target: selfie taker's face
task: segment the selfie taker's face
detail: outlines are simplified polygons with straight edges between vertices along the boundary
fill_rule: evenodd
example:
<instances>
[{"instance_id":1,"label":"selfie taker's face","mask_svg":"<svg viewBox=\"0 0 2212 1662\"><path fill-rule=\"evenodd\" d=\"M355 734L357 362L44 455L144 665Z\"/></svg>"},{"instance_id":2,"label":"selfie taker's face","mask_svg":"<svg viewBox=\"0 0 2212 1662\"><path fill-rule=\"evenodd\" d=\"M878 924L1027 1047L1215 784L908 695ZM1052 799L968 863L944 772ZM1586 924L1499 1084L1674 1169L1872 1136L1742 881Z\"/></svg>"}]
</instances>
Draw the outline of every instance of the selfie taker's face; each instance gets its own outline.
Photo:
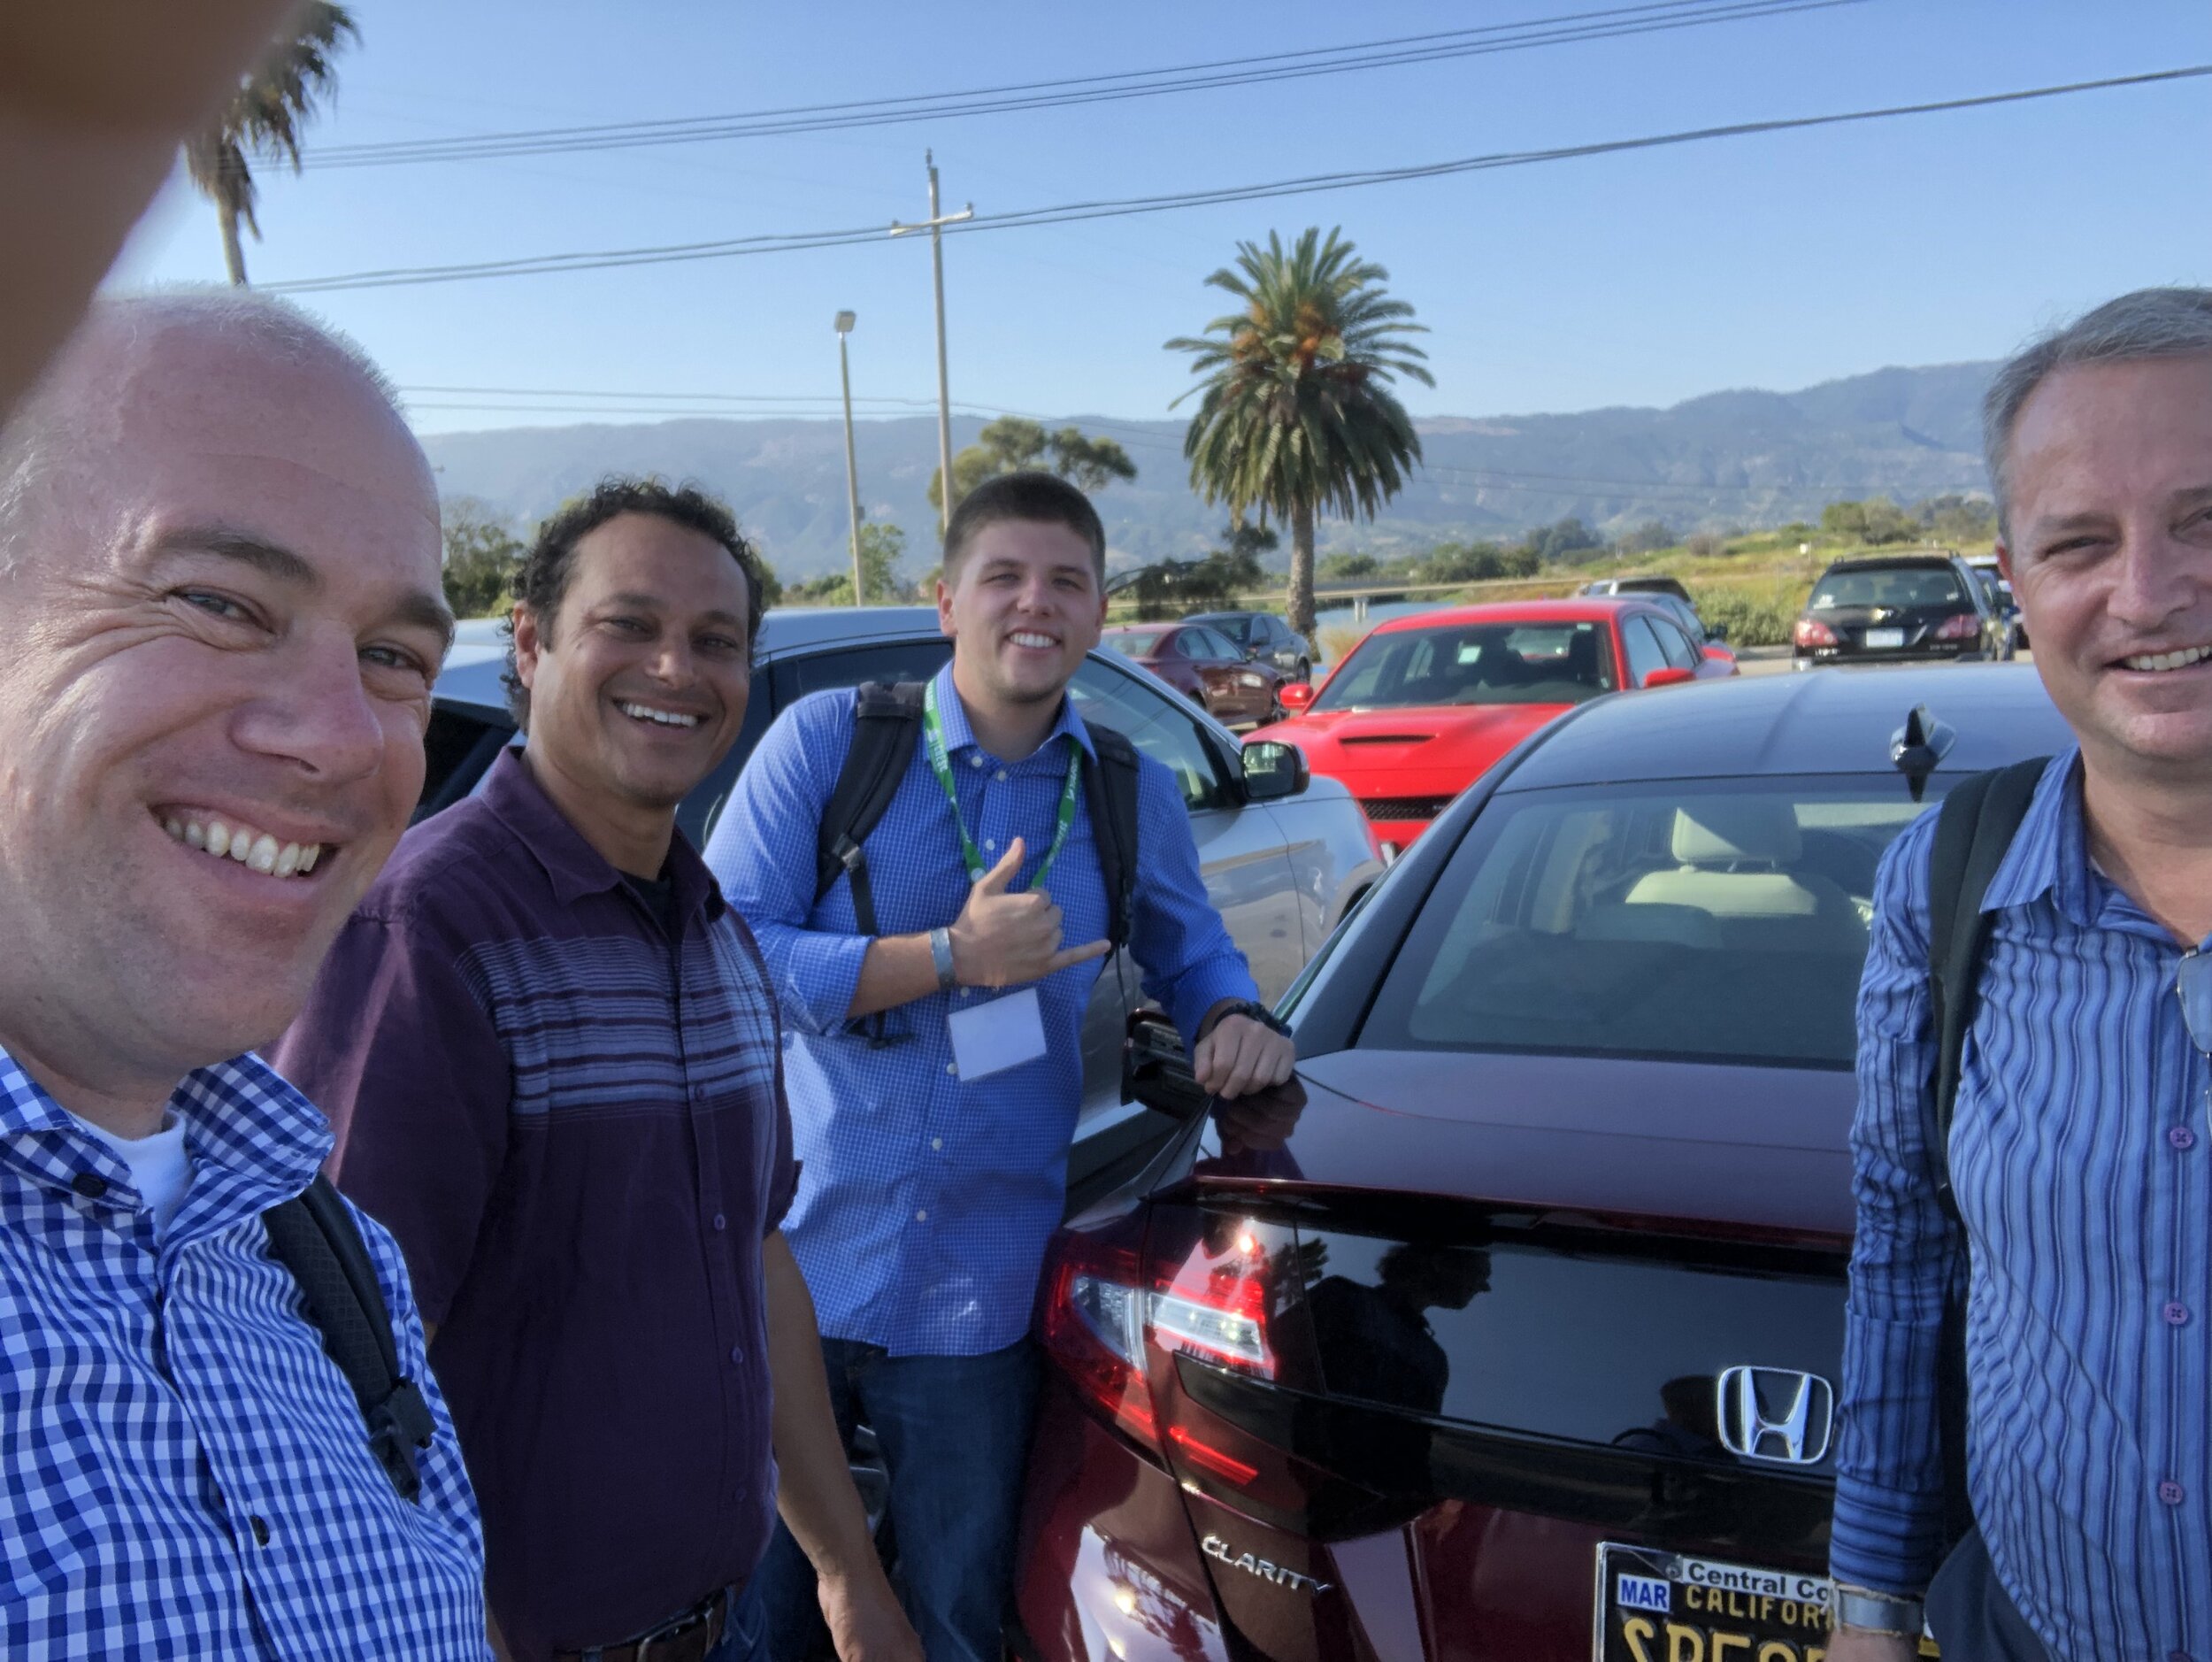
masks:
<instances>
[{"instance_id":1,"label":"selfie taker's face","mask_svg":"<svg viewBox=\"0 0 2212 1662\"><path fill-rule=\"evenodd\" d=\"M0 666L0 938L17 964L35 964L29 1012L43 1032L84 1031L149 1068L217 1060L273 1039L296 1011L331 941L403 830L421 787L430 689L446 647L435 497L426 464L402 424L351 374L329 363L290 361L190 327L171 327L141 348L115 345L98 385L113 407L97 412L29 505L14 565L0 582L15 648ZM19 1000L26 981L0 965Z\"/></svg>"}]
</instances>

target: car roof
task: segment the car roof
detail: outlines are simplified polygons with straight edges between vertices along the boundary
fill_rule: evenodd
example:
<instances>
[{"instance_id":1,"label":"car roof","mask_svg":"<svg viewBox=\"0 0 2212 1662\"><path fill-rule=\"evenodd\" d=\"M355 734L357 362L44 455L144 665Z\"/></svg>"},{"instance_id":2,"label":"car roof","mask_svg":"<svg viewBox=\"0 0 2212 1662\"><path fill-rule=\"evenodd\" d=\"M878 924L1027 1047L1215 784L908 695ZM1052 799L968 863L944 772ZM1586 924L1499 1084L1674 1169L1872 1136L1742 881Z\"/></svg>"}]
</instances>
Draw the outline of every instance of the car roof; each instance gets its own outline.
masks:
<instances>
[{"instance_id":1,"label":"car roof","mask_svg":"<svg viewBox=\"0 0 2212 1662\"><path fill-rule=\"evenodd\" d=\"M1431 627L1504 622L1596 622L1616 618L1651 601L1647 595L1628 595L1493 603L1439 609L1393 619L1376 625L1371 634L1399 633Z\"/></svg>"},{"instance_id":2,"label":"car roof","mask_svg":"<svg viewBox=\"0 0 2212 1662\"><path fill-rule=\"evenodd\" d=\"M1901 552L1893 555L1855 556L1842 558L1832 562L1826 569L1827 573L1863 569L1885 569L1904 567L1937 566L1948 566L1960 558L1948 550L1918 550Z\"/></svg>"},{"instance_id":3,"label":"car roof","mask_svg":"<svg viewBox=\"0 0 2212 1662\"><path fill-rule=\"evenodd\" d=\"M1615 695L1591 701L1552 727L1498 788L1503 792L1632 780L1868 773L1892 770L1889 744L1912 709L1922 705L1956 735L1939 769L1951 778L2067 749L2074 742L2032 666L1939 665L1923 667L1839 668L1702 681L1652 694Z\"/></svg>"},{"instance_id":4,"label":"car roof","mask_svg":"<svg viewBox=\"0 0 2212 1662\"><path fill-rule=\"evenodd\" d=\"M1186 623L1202 623L1271 618L1276 614L1257 609L1203 612L1187 614L1176 620Z\"/></svg>"}]
</instances>

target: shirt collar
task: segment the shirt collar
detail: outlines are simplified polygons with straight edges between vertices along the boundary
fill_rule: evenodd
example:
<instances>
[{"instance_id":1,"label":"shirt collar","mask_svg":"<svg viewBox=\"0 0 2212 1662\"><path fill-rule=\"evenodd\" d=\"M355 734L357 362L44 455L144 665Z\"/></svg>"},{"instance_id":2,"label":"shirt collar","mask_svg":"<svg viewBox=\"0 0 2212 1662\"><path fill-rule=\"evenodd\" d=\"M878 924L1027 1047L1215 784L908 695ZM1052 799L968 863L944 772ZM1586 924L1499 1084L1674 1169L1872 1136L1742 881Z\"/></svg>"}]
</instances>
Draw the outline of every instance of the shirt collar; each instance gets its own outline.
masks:
<instances>
[{"instance_id":1,"label":"shirt collar","mask_svg":"<svg viewBox=\"0 0 2212 1662\"><path fill-rule=\"evenodd\" d=\"M562 813L532 774L518 750L509 748L497 758L483 788L484 803L541 865L564 905L587 896L610 892L624 886L623 876ZM679 827L672 838L666 871L673 881L680 915L687 919L703 908L710 923L721 916L725 904L714 878Z\"/></svg>"},{"instance_id":2,"label":"shirt collar","mask_svg":"<svg viewBox=\"0 0 2212 1662\"><path fill-rule=\"evenodd\" d=\"M169 1097L168 1108L185 1126L187 1145L197 1164L218 1167L270 1200L297 1193L310 1182L334 1144L328 1121L308 1098L257 1057L250 1053L190 1072ZM91 1165L115 1163L115 1157L0 1048L0 1139L19 1163L48 1182L65 1187Z\"/></svg>"},{"instance_id":3,"label":"shirt collar","mask_svg":"<svg viewBox=\"0 0 2212 1662\"><path fill-rule=\"evenodd\" d=\"M2039 781L2020 827L1985 892L1980 909L1985 912L2024 905L2047 895L2065 917L2083 928L2094 927L2101 907L2096 878L2088 856L2082 800L2078 748L2054 757Z\"/></svg>"},{"instance_id":4,"label":"shirt collar","mask_svg":"<svg viewBox=\"0 0 2212 1662\"><path fill-rule=\"evenodd\" d=\"M938 706L948 756L979 746L954 683L952 666L949 660L935 677ZM1036 754L1041 755L1052 749L1054 741L1064 735L1073 739L1083 750L1095 758L1095 746L1071 698L1064 693L1057 719Z\"/></svg>"}]
</instances>

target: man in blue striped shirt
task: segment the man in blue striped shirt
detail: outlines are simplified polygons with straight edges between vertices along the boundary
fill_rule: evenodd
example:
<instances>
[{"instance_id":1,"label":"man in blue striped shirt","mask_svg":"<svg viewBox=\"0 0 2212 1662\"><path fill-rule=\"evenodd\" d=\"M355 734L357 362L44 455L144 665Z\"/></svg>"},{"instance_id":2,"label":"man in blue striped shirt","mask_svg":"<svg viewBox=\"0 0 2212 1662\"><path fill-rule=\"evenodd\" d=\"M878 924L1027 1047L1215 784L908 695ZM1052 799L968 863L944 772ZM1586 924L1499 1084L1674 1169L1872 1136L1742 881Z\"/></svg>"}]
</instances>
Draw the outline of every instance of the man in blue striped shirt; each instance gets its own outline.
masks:
<instances>
[{"instance_id":1,"label":"man in blue striped shirt","mask_svg":"<svg viewBox=\"0 0 2212 1662\"><path fill-rule=\"evenodd\" d=\"M879 934L861 934L848 879L815 896L817 830L854 736L852 692L809 696L779 717L741 776L706 857L757 935L786 1014L786 1079L803 1182L784 1228L813 1292L840 1420L870 1424L884 1448L910 1606L931 1662L996 1662L1037 1373L1025 1335L1045 1242L1062 1215L1067 1153L1081 1097L1079 1030L1107 945L1108 892L1078 767L1094 741L1065 692L1103 627L1103 528L1082 493L1050 475L1017 473L979 486L951 516L938 608L954 659L932 684L923 734L885 816L864 845ZM1187 809L1169 768L1146 756L1137 781L1140 876L1131 909L1131 949L1154 996L1182 1028L1202 1083L1229 1097L1288 1078L1290 1042L1270 1026L1246 965L1206 896ZM776 1656L803 1655L810 1597L797 1549L781 1533L762 1570Z\"/></svg>"},{"instance_id":2,"label":"man in blue striped shirt","mask_svg":"<svg viewBox=\"0 0 2212 1662\"><path fill-rule=\"evenodd\" d=\"M1858 1203L1832 1559L1841 1623L1830 1662L1889 1662L1914 1654L1923 1589L1945 1656L2212 1658L2212 1066L2176 994L2212 936L2212 290L2148 290L2112 301L2003 366L1985 404L1985 435L2001 529L1999 552L2024 612L2042 681L2079 743L2051 764L1981 904L1991 923L1947 1152L1963 1240L1939 1206L1931 1150L1934 1051L1926 989L1932 814L1901 836L1885 860L1859 1012L1861 1102L1854 1138ZM1937 1377L1944 1290L1967 1273L1968 1475L1978 1528L1936 1572L1943 1512Z\"/></svg>"}]
</instances>

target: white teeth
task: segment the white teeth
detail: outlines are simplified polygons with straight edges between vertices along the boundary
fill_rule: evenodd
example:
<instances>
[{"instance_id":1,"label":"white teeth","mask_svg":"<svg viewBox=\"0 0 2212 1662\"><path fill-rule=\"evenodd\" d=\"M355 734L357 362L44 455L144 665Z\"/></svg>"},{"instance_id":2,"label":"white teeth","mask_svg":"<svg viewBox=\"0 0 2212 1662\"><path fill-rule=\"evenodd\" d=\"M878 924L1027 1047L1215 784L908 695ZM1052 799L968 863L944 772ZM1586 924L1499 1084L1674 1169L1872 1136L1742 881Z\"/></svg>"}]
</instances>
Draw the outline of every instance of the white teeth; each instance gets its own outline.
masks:
<instances>
[{"instance_id":1,"label":"white teeth","mask_svg":"<svg viewBox=\"0 0 2212 1662\"><path fill-rule=\"evenodd\" d=\"M320 843L278 843L273 835L242 826L234 828L219 819L210 819L204 827L197 819L172 815L162 819L163 828L173 839L219 858L228 858L259 873L278 877L303 876L313 869L324 848Z\"/></svg>"},{"instance_id":2,"label":"white teeth","mask_svg":"<svg viewBox=\"0 0 2212 1662\"><path fill-rule=\"evenodd\" d=\"M2166 653L2137 655L2122 660L2127 668L2140 672L2156 672L2170 670L2189 666L2212 657L2212 645L2204 645Z\"/></svg>"},{"instance_id":3,"label":"white teeth","mask_svg":"<svg viewBox=\"0 0 2212 1662\"><path fill-rule=\"evenodd\" d=\"M1047 635L1031 633L1019 633L1010 636L1014 644L1025 647L1049 648L1056 644L1052 638Z\"/></svg>"},{"instance_id":4,"label":"white teeth","mask_svg":"<svg viewBox=\"0 0 2212 1662\"><path fill-rule=\"evenodd\" d=\"M688 728L696 727L702 719L699 716L664 711L640 704L622 703L617 706L624 713L634 719L653 721L662 725Z\"/></svg>"}]
</instances>

